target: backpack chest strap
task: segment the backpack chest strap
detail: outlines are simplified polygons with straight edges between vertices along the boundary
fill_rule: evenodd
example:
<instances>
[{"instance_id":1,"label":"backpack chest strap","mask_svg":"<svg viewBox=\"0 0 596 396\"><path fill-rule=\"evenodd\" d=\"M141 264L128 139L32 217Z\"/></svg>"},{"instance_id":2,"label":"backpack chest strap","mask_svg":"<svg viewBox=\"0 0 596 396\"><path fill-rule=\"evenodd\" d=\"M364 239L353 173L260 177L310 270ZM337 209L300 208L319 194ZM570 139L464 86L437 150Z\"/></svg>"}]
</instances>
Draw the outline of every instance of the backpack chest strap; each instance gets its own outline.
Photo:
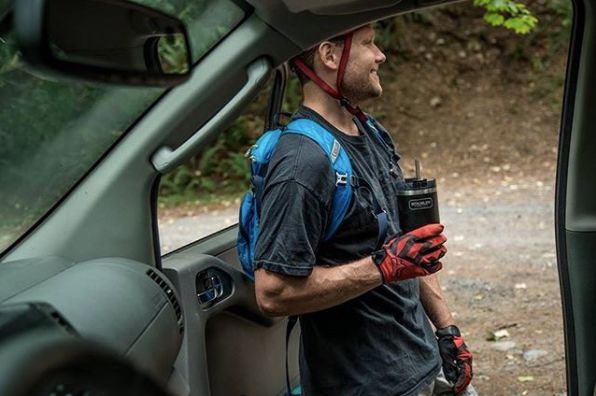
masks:
<instances>
[{"instance_id":1,"label":"backpack chest strap","mask_svg":"<svg viewBox=\"0 0 596 396\"><path fill-rule=\"evenodd\" d=\"M358 177L353 174L350 179L350 183L354 189L362 188L368 191L369 195L371 198L373 208L373 213L377 219L378 227L377 241L375 249L380 248L380 247L384 242L387 235L389 219L386 210L382 208L381 204L378 201L369 183L364 179Z\"/></svg>"}]
</instances>

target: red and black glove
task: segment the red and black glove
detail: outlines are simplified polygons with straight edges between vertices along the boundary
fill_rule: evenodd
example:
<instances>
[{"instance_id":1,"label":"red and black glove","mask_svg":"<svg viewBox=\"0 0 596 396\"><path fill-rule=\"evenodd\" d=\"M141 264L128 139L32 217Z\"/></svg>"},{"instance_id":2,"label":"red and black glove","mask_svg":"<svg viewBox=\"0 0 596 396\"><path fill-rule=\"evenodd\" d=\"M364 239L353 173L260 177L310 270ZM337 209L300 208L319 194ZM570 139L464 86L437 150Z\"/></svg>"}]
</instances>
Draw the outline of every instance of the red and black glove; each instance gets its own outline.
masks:
<instances>
[{"instance_id":1,"label":"red and black glove","mask_svg":"<svg viewBox=\"0 0 596 396\"><path fill-rule=\"evenodd\" d=\"M385 283L389 283L421 276L425 276L438 271L443 267L439 260L446 254L447 250L443 245L446 241L446 237L442 233L444 227L439 224L430 224L409 232L403 235L398 235L390 240L379 250L373 253L372 257L374 262L379 268L381 272Z\"/></svg>"},{"instance_id":2,"label":"red and black glove","mask_svg":"<svg viewBox=\"0 0 596 396\"><path fill-rule=\"evenodd\" d=\"M436 331L442 363L443 370L446 378L450 383L454 384L454 391L457 396L464 391L470 383L473 377L472 362L473 358L465 343L457 326L452 325Z\"/></svg>"}]
</instances>

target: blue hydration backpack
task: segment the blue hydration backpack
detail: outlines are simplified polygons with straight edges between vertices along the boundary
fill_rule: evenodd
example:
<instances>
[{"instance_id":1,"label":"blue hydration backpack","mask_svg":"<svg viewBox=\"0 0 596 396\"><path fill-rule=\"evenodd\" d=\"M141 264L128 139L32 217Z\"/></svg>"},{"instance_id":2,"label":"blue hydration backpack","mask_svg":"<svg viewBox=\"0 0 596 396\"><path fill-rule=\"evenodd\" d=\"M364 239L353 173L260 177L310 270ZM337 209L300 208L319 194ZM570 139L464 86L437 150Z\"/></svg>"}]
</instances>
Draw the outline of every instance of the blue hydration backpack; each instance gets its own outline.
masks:
<instances>
[{"instance_id":1,"label":"blue hydration backpack","mask_svg":"<svg viewBox=\"0 0 596 396\"><path fill-rule=\"evenodd\" d=\"M254 270L253 265L256 243L259 232L259 218L267 168L281 135L290 133L303 135L311 139L319 145L329 159L336 176L335 188L331 211L330 221L323 235L323 240L328 240L334 235L344 218L351 203L353 187L358 187L358 178L354 177L351 163L345 150L331 132L316 122L305 118L299 118L291 121L285 128L266 131L249 150L246 155L251 159L251 189L245 193L240 207L239 230L237 245L238 254L243 270L250 279L254 280ZM387 227L387 215L373 196L374 213L377 217L379 228L378 240L382 242L385 238ZM392 144L380 135L378 123L370 118L366 125L391 153L395 156Z\"/></svg>"}]
</instances>

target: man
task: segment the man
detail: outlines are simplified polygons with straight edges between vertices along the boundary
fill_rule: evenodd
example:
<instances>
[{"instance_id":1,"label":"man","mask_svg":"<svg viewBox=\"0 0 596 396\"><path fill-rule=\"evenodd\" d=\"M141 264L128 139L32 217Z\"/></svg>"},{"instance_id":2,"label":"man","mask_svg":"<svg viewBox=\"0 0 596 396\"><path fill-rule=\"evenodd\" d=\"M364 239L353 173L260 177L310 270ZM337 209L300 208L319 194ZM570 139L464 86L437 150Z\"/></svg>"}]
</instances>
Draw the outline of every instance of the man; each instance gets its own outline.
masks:
<instances>
[{"instance_id":1,"label":"man","mask_svg":"<svg viewBox=\"0 0 596 396\"><path fill-rule=\"evenodd\" d=\"M383 92L377 71L387 58L374 43L375 32L371 26L365 26L338 38L322 42L293 61L303 85L303 103L296 116L314 120L331 132L348 154L355 174L361 182L354 189L354 197L342 223L330 239L322 238L329 219L336 179L330 161L318 145L306 136L293 134L283 135L269 164L261 206L260 231L255 254L255 285L257 301L262 311L271 316L300 315L301 337L300 368L304 395L417 395L432 392L440 372L442 355L445 374L452 382L456 393L462 393L471 380L471 355L465 346L444 299L435 272L441 269L440 259L446 252L443 226L436 224L426 226L406 234L400 233L396 198L397 182L403 179L396 162L399 157L374 137L358 104L367 99L379 97ZM379 241L379 222L372 212L375 202L382 206L389 219L387 237ZM428 319L437 327L441 353Z\"/></svg>"}]
</instances>

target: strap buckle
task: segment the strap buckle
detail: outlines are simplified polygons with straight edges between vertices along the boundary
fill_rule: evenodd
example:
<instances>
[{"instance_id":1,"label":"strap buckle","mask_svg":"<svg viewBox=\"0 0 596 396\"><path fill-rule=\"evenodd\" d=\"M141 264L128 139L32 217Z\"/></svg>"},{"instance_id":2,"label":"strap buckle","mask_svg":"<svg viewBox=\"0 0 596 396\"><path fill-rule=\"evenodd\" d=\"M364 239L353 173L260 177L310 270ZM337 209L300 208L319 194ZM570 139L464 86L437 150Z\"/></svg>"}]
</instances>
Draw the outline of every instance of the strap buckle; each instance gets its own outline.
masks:
<instances>
[{"instance_id":1,"label":"strap buckle","mask_svg":"<svg viewBox=\"0 0 596 396\"><path fill-rule=\"evenodd\" d=\"M391 169L390 167L389 174L393 177L395 178L399 177L399 172L397 167L392 161L391 165Z\"/></svg>"},{"instance_id":2,"label":"strap buckle","mask_svg":"<svg viewBox=\"0 0 596 396\"><path fill-rule=\"evenodd\" d=\"M336 186L343 185L347 185L348 181L348 175L347 173L343 174L338 173L340 172L335 172L336 174Z\"/></svg>"},{"instance_id":3,"label":"strap buckle","mask_svg":"<svg viewBox=\"0 0 596 396\"><path fill-rule=\"evenodd\" d=\"M250 146L245 153L244 156L249 159L254 160L255 158L252 154L253 149L257 148L258 146L259 145L255 144L251 146Z\"/></svg>"},{"instance_id":4,"label":"strap buckle","mask_svg":"<svg viewBox=\"0 0 596 396\"><path fill-rule=\"evenodd\" d=\"M338 100L340 101L340 105L344 107L349 107L351 106L351 102L345 97L343 96Z\"/></svg>"}]
</instances>

